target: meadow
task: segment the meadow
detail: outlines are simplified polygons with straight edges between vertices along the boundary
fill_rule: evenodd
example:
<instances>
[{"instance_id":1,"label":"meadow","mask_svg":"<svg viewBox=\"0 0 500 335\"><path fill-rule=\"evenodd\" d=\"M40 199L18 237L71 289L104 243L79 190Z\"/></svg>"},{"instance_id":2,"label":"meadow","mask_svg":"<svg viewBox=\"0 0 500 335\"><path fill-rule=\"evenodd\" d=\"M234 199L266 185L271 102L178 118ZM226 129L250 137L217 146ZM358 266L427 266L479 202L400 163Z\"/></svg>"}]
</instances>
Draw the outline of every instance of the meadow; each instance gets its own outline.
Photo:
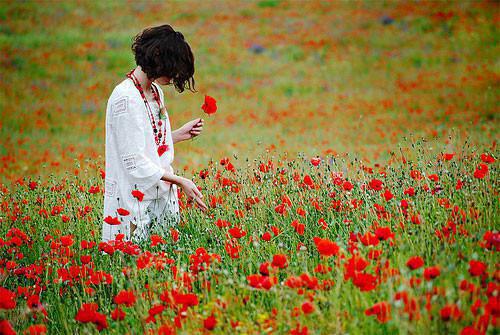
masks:
<instances>
[{"instance_id":1,"label":"meadow","mask_svg":"<svg viewBox=\"0 0 500 335\"><path fill-rule=\"evenodd\" d=\"M433 2L357 1L264 1L92 2L0 2L0 334L326 334L493 334L498 332L500 270L496 252L500 250L498 180L498 3L483 1ZM163 88L173 129L195 117L205 117L205 131L195 139L175 146L175 171L200 185L210 210L203 214L180 194L182 221L140 246L119 238L111 243L101 243L106 102L112 90L135 65L130 48L132 37L145 27L167 23L183 33L196 55L196 92L179 94L170 87ZM207 117L200 108L206 94L217 98L218 112Z\"/></svg>"}]
</instances>

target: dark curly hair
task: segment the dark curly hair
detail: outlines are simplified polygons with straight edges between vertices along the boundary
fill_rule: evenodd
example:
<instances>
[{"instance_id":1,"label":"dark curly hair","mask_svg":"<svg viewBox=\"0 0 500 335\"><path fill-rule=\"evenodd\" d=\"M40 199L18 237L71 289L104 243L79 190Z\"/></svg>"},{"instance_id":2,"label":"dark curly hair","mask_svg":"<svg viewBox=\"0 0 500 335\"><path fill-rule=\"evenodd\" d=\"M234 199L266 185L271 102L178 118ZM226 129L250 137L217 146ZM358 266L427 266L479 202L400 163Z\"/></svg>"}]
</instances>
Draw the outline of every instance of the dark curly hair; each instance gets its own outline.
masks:
<instances>
[{"instance_id":1,"label":"dark curly hair","mask_svg":"<svg viewBox=\"0 0 500 335\"><path fill-rule=\"evenodd\" d=\"M131 48L135 57L136 64L140 66L151 81L163 76L171 77L175 87L178 92L183 92L186 88L195 93L194 68L194 56L189 45L185 40L183 34L174 30L169 24L148 28L135 36Z\"/></svg>"}]
</instances>

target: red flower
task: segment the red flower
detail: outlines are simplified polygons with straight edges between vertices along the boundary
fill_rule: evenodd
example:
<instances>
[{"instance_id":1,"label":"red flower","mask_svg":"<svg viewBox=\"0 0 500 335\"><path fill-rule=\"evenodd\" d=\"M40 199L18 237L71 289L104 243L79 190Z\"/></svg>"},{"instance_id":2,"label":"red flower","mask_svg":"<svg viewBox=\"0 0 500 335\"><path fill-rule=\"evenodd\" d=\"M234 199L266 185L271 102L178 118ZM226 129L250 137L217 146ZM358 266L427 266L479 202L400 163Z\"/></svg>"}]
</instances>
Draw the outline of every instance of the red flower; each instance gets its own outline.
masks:
<instances>
[{"instance_id":1,"label":"red flower","mask_svg":"<svg viewBox=\"0 0 500 335\"><path fill-rule=\"evenodd\" d=\"M415 194L415 189L412 187L408 187L410 188L407 188L404 192L405 195L414 196Z\"/></svg>"},{"instance_id":2,"label":"red flower","mask_svg":"<svg viewBox=\"0 0 500 335\"><path fill-rule=\"evenodd\" d=\"M217 110L216 100L213 97L206 95L205 96L204 104L201 107L205 113L209 115L214 114Z\"/></svg>"},{"instance_id":3,"label":"red flower","mask_svg":"<svg viewBox=\"0 0 500 335\"><path fill-rule=\"evenodd\" d=\"M314 166L318 166L321 162L321 158L317 157L313 157L315 158L311 158L311 160L310 160L312 165Z\"/></svg>"},{"instance_id":4,"label":"red flower","mask_svg":"<svg viewBox=\"0 0 500 335\"><path fill-rule=\"evenodd\" d=\"M394 238L394 233L392 232L390 227L380 227L375 230L375 234L379 240L386 240Z\"/></svg>"},{"instance_id":5,"label":"red flower","mask_svg":"<svg viewBox=\"0 0 500 335\"><path fill-rule=\"evenodd\" d=\"M305 175L303 179L304 184L311 188L314 187L314 182L310 175Z\"/></svg>"},{"instance_id":6,"label":"red flower","mask_svg":"<svg viewBox=\"0 0 500 335\"><path fill-rule=\"evenodd\" d=\"M270 233L269 232L265 232L262 236L262 238L261 236L262 240L266 241L266 242L270 241L272 237Z\"/></svg>"},{"instance_id":7,"label":"red flower","mask_svg":"<svg viewBox=\"0 0 500 335\"><path fill-rule=\"evenodd\" d=\"M472 260L469 263L469 273L473 276L480 276L484 274L486 270L487 267L486 266L483 262Z\"/></svg>"},{"instance_id":8,"label":"red flower","mask_svg":"<svg viewBox=\"0 0 500 335\"><path fill-rule=\"evenodd\" d=\"M358 287L361 291L369 291L375 289L377 285L377 277L371 274L367 273L355 273L353 278L352 281L354 285Z\"/></svg>"},{"instance_id":9,"label":"red flower","mask_svg":"<svg viewBox=\"0 0 500 335\"><path fill-rule=\"evenodd\" d=\"M369 188L376 191L381 191L382 189L383 182L380 180L376 179L372 179L369 183Z\"/></svg>"},{"instance_id":10,"label":"red flower","mask_svg":"<svg viewBox=\"0 0 500 335\"><path fill-rule=\"evenodd\" d=\"M285 255L283 254L277 254L273 256L272 265L274 267L280 268L282 269L287 267L288 265L287 259Z\"/></svg>"},{"instance_id":11,"label":"red flower","mask_svg":"<svg viewBox=\"0 0 500 335\"><path fill-rule=\"evenodd\" d=\"M112 311L111 316L112 319L116 321L119 320L123 320L125 318L126 314L121 308L117 307L116 309Z\"/></svg>"},{"instance_id":12,"label":"red flower","mask_svg":"<svg viewBox=\"0 0 500 335\"><path fill-rule=\"evenodd\" d=\"M383 197L384 197L386 201L390 201L394 196L390 191L391 190L386 189L384 193L383 192Z\"/></svg>"},{"instance_id":13,"label":"red flower","mask_svg":"<svg viewBox=\"0 0 500 335\"><path fill-rule=\"evenodd\" d=\"M209 330L213 330L216 326L217 322L216 318L212 315L205 319L203 323L205 329Z\"/></svg>"},{"instance_id":14,"label":"red flower","mask_svg":"<svg viewBox=\"0 0 500 335\"><path fill-rule=\"evenodd\" d=\"M472 326L468 326L464 328L463 328L461 332L460 331L460 335L478 335L482 334L478 331Z\"/></svg>"},{"instance_id":15,"label":"red flower","mask_svg":"<svg viewBox=\"0 0 500 335\"><path fill-rule=\"evenodd\" d=\"M133 197L135 197L139 202L143 201L144 195L145 194L138 190L133 190L131 193Z\"/></svg>"},{"instance_id":16,"label":"red flower","mask_svg":"<svg viewBox=\"0 0 500 335\"><path fill-rule=\"evenodd\" d=\"M130 214L131 213L127 210L123 208L118 208L117 210L118 214L122 216L126 216Z\"/></svg>"},{"instance_id":17,"label":"red flower","mask_svg":"<svg viewBox=\"0 0 500 335\"><path fill-rule=\"evenodd\" d=\"M342 184L342 188L346 191L351 191L353 188L353 184L351 182L347 181L346 181Z\"/></svg>"},{"instance_id":18,"label":"red flower","mask_svg":"<svg viewBox=\"0 0 500 335\"><path fill-rule=\"evenodd\" d=\"M423 266L424 264L424 260L419 256L414 256L409 259L406 264L411 270L414 270L419 268Z\"/></svg>"},{"instance_id":19,"label":"red flower","mask_svg":"<svg viewBox=\"0 0 500 335\"><path fill-rule=\"evenodd\" d=\"M432 174L428 176L428 179L435 182L439 181L439 178L437 174Z\"/></svg>"},{"instance_id":20,"label":"red flower","mask_svg":"<svg viewBox=\"0 0 500 335\"><path fill-rule=\"evenodd\" d=\"M157 149L158 155L161 156L169 149L168 145L160 145Z\"/></svg>"},{"instance_id":21,"label":"red flower","mask_svg":"<svg viewBox=\"0 0 500 335\"><path fill-rule=\"evenodd\" d=\"M114 298L114 302L118 305L122 304L128 306L126 307L130 307L134 305L136 301L136 298L133 291L131 291L121 290Z\"/></svg>"},{"instance_id":22,"label":"red flower","mask_svg":"<svg viewBox=\"0 0 500 335\"><path fill-rule=\"evenodd\" d=\"M480 155L481 159L484 163L494 163L495 161L494 157L489 154L486 154L484 153Z\"/></svg>"},{"instance_id":23,"label":"red flower","mask_svg":"<svg viewBox=\"0 0 500 335\"><path fill-rule=\"evenodd\" d=\"M334 242L333 242L328 239L324 239L319 237L314 237L313 239L316 246L320 255L328 257L333 256L337 254L339 250L339 246Z\"/></svg>"},{"instance_id":24,"label":"red flower","mask_svg":"<svg viewBox=\"0 0 500 335\"><path fill-rule=\"evenodd\" d=\"M428 280L434 279L440 275L440 271L439 267L435 266L433 266L425 269L423 274L425 279Z\"/></svg>"},{"instance_id":25,"label":"red flower","mask_svg":"<svg viewBox=\"0 0 500 335\"><path fill-rule=\"evenodd\" d=\"M9 321L4 319L0 321L0 334L7 335L16 335L16 333Z\"/></svg>"},{"instance_id":26,"label":"red flower","mask_svg":"<svg viewBox=\"0 0 500 335\"><path fill-rule=\"evenodd\" d=\"M0 309L12 309L16 307L16 294L7 289L2 287L0 287L0 298L1 296L0 303Z\"/></svg>"},{"instance_id":27,"label":"red flower","mask_svg":"<svg viewBox=\"0 0 500 335\"><path fill-rule=\"evenodd\" d=\"M474 173L474 177L478 179L483 179L488 173L488 166L485 164L482 163L478 165Z\"/></svg>"},{"instance_id":28,"label":"red flower","mask_svg":"<svg viewBox=\"0 0 500 335\"><path fill-rule=\"evenodd\" d=\"M60 240L62 245L66 247L67 247L71 246L74 242L73 240L73 236L71 235L64 235L66 236L61 236Z\"/></svg>"},{"instance_id":29,"label":"red flower","mask_svg":"<svg viewBox=\"0 0 500 335\"><path fill-rule=\"evenodd\" d=\"M369 316L372 315L376 315L378 321L382 323L386 322L390 319L390 315L391 307L387 302L383 301L375 304L371 307L365 310L365 315Z\"/></svg>"},{"instance_id":30,"label":"red flower","mask_svg":"<svg viewBox=\"0 0 500 335\"><path fill-rule=\"evenodd\" d=\"M104 219L104 223L105 222L110 225L120 225L121 223L119 219L117 218L119 217L114 217L114 218L110 216L108 216Z\"/></svg>"},{"instance_id":31,"label":"red flower","mask_svg":"<svg viewBox=\"0 0 500 335\"><path fill-rule=\"evenodd\" d=\"M301 308L304 314L309 314L315 311L314 307L312 303L308 301L307 301L302 304Z\"/></svg>"},{"instance_id":32,"label":"red flower","mask_svg":"<svg viewBox=\"0 0 500 335\"><path fill-rule=\"evenodd\" d=\"M96 303L84 303L81 307L76 316L75 315L75 320L84 323L88 323L90 322L96 324L99 331L103 329L108 327L107 321L106 319L106 315L97 312L98 306Z\"/></svg>"},{"instance_id":33,"label":"red flower","mask_svg":"<svg viewBox=\"0 0 500 335\"><path fill-rule=\"evenodd\" d=\"M291 225L295 230L298 234L302 236L304 233L305 229L305 225L301 223L298 222L298 220L294 220L291 224Z\"/></svg>"},{"instance_id":34,"label":"red flower","mask_svg":"<svg viewBox=\"0 0 500 335\"><path fill-rule=\"evenodd\" d=\"M243 237L246 236L246 232L238 227L233 227L228 230L228 233L233 237L238 239Z\"/></svg>"},{"instance_id":35,"label":"red flower","mask_svg":"<svg viewBox=\"0 0 500 335\"><path fill-rule=\"evenodd\" d=\"M31 335L44 335L47 333L47 329L46 325L42 324L35 324L37 325L32 325L26 329L25 334L29 333ZM0 334L4 334L1 332L0 330Z\"/></svg>"},{"instance_id":36,"label":"red flower","mask_svg":"<svg viewBox=\"0 0 500 335\"><path fill-rule=\"evenodd\" d=\"M443 159L447 161L451 160L454 157L455 153L446 153L444 154L443 155Z\"/></svg>"},{"instance_id":37,"label":"red flower","mask_svg":"<svg viewBox=\"0 0 500 335\"><path fill-rule=\"evenodd\" d=\"M455 320L459 320L462 316L462 314L460 310L456 304L445 305L440 311L440 316L443 321L447 321L451 319L452 318Z\"/></svg>"}]
</instances>

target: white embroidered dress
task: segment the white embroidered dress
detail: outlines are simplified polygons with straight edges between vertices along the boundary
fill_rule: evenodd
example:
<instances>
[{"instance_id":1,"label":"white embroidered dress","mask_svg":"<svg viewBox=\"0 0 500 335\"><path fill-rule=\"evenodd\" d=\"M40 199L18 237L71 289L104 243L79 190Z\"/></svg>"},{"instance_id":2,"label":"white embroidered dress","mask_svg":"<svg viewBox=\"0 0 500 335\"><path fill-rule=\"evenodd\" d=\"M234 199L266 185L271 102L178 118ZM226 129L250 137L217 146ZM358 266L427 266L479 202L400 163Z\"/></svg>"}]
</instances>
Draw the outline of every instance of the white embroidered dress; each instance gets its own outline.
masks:
<instances>
[{"instance_id":1,"label":"white embroidered dress","mask_svg":"<svg viewBox=\"0 0 500 335\"><path fill-rule=\"evenodd\" d=\"M104 212L102 230L102 240L107 241L115 239L116 235L123 232L125 239L140 242L148 239L152 231L156 228L164 232L170 226L179 222L179 211L176 185L161 180L162 175L167 171L173 172L172 164L174 157L174 150L169 119L164 119L161 131L166 127L166 144L168 148L166 152L159 156L147 110L139 92L131 80L127 78L115 87L107 103L106 116L105 177ZM157 121L159 116L159 108L156 102L148 100ZM104 222L104 218L109 216L120 219L121 224L113 225ZM145 194L141 202L132 196L132 190L138 190ZM126 216L122 216L116 211L119 207L131 212ZM154 83L157 88L164 106L164 95L160 86Z\"/></svg>"}]
</instances>

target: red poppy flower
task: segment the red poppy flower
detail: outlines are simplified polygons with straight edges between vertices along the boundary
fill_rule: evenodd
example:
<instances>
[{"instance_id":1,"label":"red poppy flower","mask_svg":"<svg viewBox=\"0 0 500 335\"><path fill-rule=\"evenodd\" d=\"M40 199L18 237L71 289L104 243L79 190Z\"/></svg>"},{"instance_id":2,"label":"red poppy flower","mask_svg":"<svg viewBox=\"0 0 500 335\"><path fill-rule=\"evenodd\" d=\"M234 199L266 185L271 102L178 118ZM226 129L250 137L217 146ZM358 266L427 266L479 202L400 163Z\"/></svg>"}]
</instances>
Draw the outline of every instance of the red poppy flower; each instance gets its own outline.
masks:
<instances>
[{"instance_id":1,"label":"red poppy flower","mask_svg":"<svg viewBox=\"0 0 500 335\"><path fill-rule=\"evenodd\" d=\"M122 216L126 216L130 214L131 213L127 210L123 208L118 208L117 210L118 214Z\"/></svg>"},{"instance_id":2,"label":"red poppy flower","mask_svg":"<svg viewBox=\"0 0 500 335\"><path fill-rule=\"evenodd\" d=\"M204 104L201 107L204 112L209 115L214 114L217 110L216 100L213 97L206 95L205 96Z\"/></svg>"},{"instance_id":3,"label":"red poppy flower","mask_svg":"<svg viewBox=\"0 0 500 335\"><path fill-rule=\"evenodd\" d=\"M428 280L434 279L440 275L440 271L439 267L435 266L433 266L425 269L423 274L425 279Z\"/></svg>"},{"instance_id":4,"label":"red poppy flower","mask_svg":"<svg viewBox=\"0 0 500 335\"><path fill-rule=\"evenodd\" d=\"M246 232L242 230L238 227L233 227L228 230L228 233L233 237L238 239L243 237L246 236Z\"/></svg>"},{"instance_id":5,"label":"red poppy flower","mask_svg":"<svg viewBox=\"0 0 500 335\"><path fill-rule=\"evenodd\" d=\"M351 191L353 188L353 184L351 182L347 181L345 181L344 183L343 181L342 188L346 191Z\"/></svg>"},{"instance_id":6,"label":"red poppy flower","mask_svg":"<svg viewBox=\"0 0 500 335\"><path fill-rule=\"evenodd\" d=\"M136 298L133 291L130 291L122 290L114 297L114 301L117 305L121 305L122 304L128 306L126 307L130 307L134 305L136 301Z\"/></svg>"},{"instance_id":7,"label":"red poppy flower","mask_svg":"<svg viewBox=\"0 0 500 335\"><path fill-rule=\"evenodd\" d=\"M144 195L145 194L138 190L133 190L131 193L133 197L135 197L139 202L143 201Z\"/></svg>"},{"instance_id":8,"label":"red poppy flower","mask_svg":"<svg viewBox=\"0 0 500 335\"><path fill-rule=\"evenodd\" d=\"M474 177L478 179L483 179L488 173L488 166L485 164L482 163L478 165L474 173Z\"/></svg>"},{"instance_id":9,"label":"red poppy flower","mask_svg":"<svg viewBox=\"0 0 500 335\"><path fill-rule=\"evenodd\" d=\"M16 333L9 321L4 319L0 321L0 334L11 335L16 335Z\"/></svg>"},{"instance_id":10,"label":"red poppy flower","mask_svg":"<svg viewBox=\"0 0 500 335\"><path fill-rule=\"evenodd\" d=\"M288 265L286 255L282 254L277 254L273 256L272 265L274 267L280 268L282 269L287 267Z\"/></svg>"},{"instance_id":11,"label":"red poppy flower","mask_svg":"<svg viewBox=\"0 0 500 335\"><path fill-rule=\"evenodd\" d=\"M216 326L217 322L216 318L212 315L206 318L203 323L205 329L209 330L213 330Z\"/></svg>"},{"instance_id":12,"label":"red poppy flower","mask_svg":"<svg viewBox=\"0 0 500 335\"><path fill-rule=\"evenodd\" d=\"M394 196L390 191L391 190L386 189L382 196L384 197L386 201L390 201Z\"/></svg>"},{"instance_id":13,"label":"red poppy flower","mask_svg":"<svg viewBox=\"0 0 500 335\"><path fill-rule=\"evenodd\" d=\"M387 302L383 301L375 304L371 307L365 310L365 315L369 316L372 315L376 315L378 321L382 323L386 322L390 319L390 315L391 307Z\"/></svg>"},{"instance_id":14,"label":"red poppy flower","mask_svg":"<svg viewBox=\"0 0 500 335\"><path fill-rule=\"evenodd\" d=\"M424 260L419 256L414 256L409 259L406 264L411 270L414 270L419 268L423 266L424 264Z\"/></svg>"},{"instance_id":15,"label":"red poppy flower","mask_svg":"<svg viewBox=\"0 0 500 335\"><path fill-rule=\"evenodd\" d=\"M111 316L112 319L116 321L119 320L123 320L125 318L126 314L121 308L117 307L116 309L112 311Z\"/></svg>"},{"instance_id":16,"label":"red poppy flower","mask_svg":"<svg viewBox=\"0 0 500 335\"><path fill-rule=\"evenodd\" d=\"M121 224L120 220L116 217L107 216L104 220L104 222L105 222L110 225L119 225Z\"/></svg>"},{"instance_id":17,"label":"red poppy flower","mask_svg":"<svg viewBox=\"0 0 500 335\"><path fill-rule=\"evenodd\" d=\"M481 154L481 160L485 163L493 163L495 162L495 158L489 154L486 154L485 153Z\"/></svg>"},{"instance_id":18,"label":"red poppy flower","mask_svg":"<svg viewBox=\"0 0 500 335\"><path fill-rule=\"evenodd\" d=\"M460 310L456 304L445 305L440 311L440 316L443 321L447 321L451 319L458 320L462 317L462 314Z\"/></svg>"},{"instance_id":19,"label":"red poppy flower","mask_svg":"<svg viewBox=\"0 0 500 335\"><path fill-rule=\"evenodd\" d=\"M473 276L479 276L483 275L486 271L487 267L486 266L483 262L472 260L469 263L469 273Z\"/></svg>"},{"instance_id":20,"label":"red poppy flower","mask_svg":"<svg viewBox=\"0 0 500 335\"><path fill-rule=\"evenodd\" d=\"M301 308L304 314L309 314L315 311L314 306L311 302L307 301L302 304Z\"/></svg>"},{"instance_id":21,"label":"red poppy flower","mask_svg":"<svg viewBox=\"0 0 500 335\"><path fill-rule=\"evenodd\" d=\"M272 236L271 235L269 232L265 232L262 236L262 238L261 236L262 240L266 241L266 242L270 241Z\"/></svg>"},{"instance_id":22,"label":"red poppy flower","mask_svg":"<svg viewBox=\"0 0 500 335\"><path fill-rule=\"evenodd\" d=\"M316 246L320 255L327 257L336 255L337 254L339 250L339 246L334 242L330 241L330 240L325 238L325 239L318 237L314 237L313 239Z\"/></svg>"},{"instance_id":23,"label":"red poppy flower","mask_svg":"<svg viewBox=\"0 0 500 335\"><path fill-rule=\"evenodd\" d=\"M0 309L12 309L16 307L16 294L5 288L1 287L0 288L0 296L2 297L0 300Z\"/></svg>"},{"instance_id":24,"label":"red poppy flower","mask_svg":"<svg viewBox=\"0 0 500 335\"><path fill-rule=\"evenodd\" d=\"M161 156L169 149L168 145L160 145L157 149L158 155Z\"/></svg>"},{"instance_id":25,"label":"red poppy flower","mask_svg":"<svg viewBox=\"0 0 500 335\"><path fill-rule=\"evenodd\" d=\"M372 179L369 183L369 188L376 191L381 191L382 189L383 182L380 180L376 179Z\"/></svg>"},{"instance_id":26,"label":"red poppy flower","mask_svg":"<svg viewBox=\"0 0 500 335\"><path fill-rule=\"evenodd\" d=\"M318 166L321 162L321 158L317 157L313 157L315 158L311 158L311 160L310 160L312 165L314 166Z\"/></svg>"}]
</instances>

